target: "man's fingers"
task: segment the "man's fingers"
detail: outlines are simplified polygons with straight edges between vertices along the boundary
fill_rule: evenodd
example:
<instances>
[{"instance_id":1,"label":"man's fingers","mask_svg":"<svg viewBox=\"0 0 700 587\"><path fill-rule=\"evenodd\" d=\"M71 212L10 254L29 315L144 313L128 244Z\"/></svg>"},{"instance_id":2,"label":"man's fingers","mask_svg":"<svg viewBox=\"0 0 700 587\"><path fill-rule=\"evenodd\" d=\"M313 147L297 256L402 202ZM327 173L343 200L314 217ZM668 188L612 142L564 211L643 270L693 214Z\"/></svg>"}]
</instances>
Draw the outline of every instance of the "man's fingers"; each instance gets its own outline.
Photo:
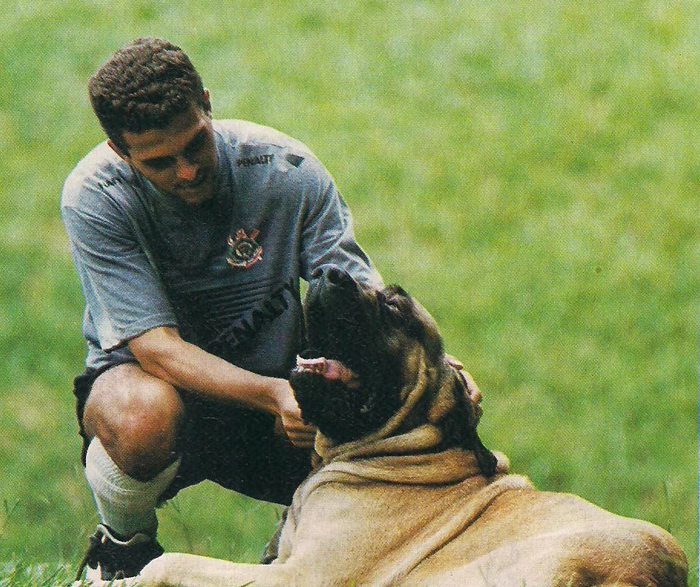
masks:
<instances>
[{"instance_id":1,"label":"man's fingers","mask_svg":"<svg viewBox=\"0 0 700 587\"><path fill-rule=\"evenodd\" d=\"M303 434L314 435L317 430L315 426L307 424L302 422L296 424L292 426L288 426L287 429L288 432L293 432L299 434Z\"/></svg>"},{"instance_id":2,"label":"man's fingers","mask_svg":"<svg viewBox=\"0 0 700 587\"><path fill-rule=\"evenodd\" d=\"M482 395L480 390L470 374L466 371L461 371L462 374L466 382L469 395L472 402L477 403L481 402L482 398Z\"/></svg>"},{"instance_id":3,"label":"man's fingers","mask_svg":"<svg viewBox=\"0 0 700 587\"><path fill-rule=\"evenodd\" d=\"M315 441L315 435L316 437L315 430L311 433L288 433L287 435L289 439L293 445L299 448L313 448Z\"/></svg>"},{"instance_id":4,"label":"man's fingers","mask_svg":"<svg viewBox=\"0 0 700 587\"><path fill-rule=\"evenodd\" d=\"M294 419L287 419L277 418L275 424L275 432L280 435L285 435L291 441L293 445L302 448L313 448L317 429L315 426L309 425L300 420Z\"/></svg>"},{"instance_id":5,"label":"man's fingers","mask_svg":"<svg viewBox=\"0 0 700 587\"><path fill-rule=\"evenodd\" d=\"M314 444L317 427L305 423L302 418L301 411L294 397L293 392L288 382L285 381L286 388L275 428L277 432L283 432L295 446L302 448L311 448Z\"/></svg>"},{"instance_id":6,"label":"man's fingers","mask_svg":"<svg viewBox=\"0 0 700 587\"><path fill-rule=\"evenodd\" d=\"M315 445L315 439L291 439L290 437L290 441L294 447L302 449L312 449Z\"/></svg>"}]
</instances>

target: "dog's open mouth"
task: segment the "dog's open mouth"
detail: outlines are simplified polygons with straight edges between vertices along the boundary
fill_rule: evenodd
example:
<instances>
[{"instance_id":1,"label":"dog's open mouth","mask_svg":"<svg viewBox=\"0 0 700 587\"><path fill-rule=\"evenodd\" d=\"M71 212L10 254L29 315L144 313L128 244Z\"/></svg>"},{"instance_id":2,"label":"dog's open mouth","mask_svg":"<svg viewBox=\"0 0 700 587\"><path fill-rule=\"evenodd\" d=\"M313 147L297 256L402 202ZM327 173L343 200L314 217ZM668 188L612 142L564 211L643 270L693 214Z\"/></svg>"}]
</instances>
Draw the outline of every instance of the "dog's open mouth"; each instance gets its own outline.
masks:
<instances>
[{"instance_id":1,"label":"dog's open mouth","mask_svg":"<svg viewBox=\"0 0 700 587\"><path fill-rule=\"evenodd\" d=\"M297 355L297 370L303 372L312 373L320 375L329 380L339 381L352 388L360 385L359 377L355 373L341 362L333 359L327 359L323 357L315 358L304 358Z\"/></svg>"}]
</instances>

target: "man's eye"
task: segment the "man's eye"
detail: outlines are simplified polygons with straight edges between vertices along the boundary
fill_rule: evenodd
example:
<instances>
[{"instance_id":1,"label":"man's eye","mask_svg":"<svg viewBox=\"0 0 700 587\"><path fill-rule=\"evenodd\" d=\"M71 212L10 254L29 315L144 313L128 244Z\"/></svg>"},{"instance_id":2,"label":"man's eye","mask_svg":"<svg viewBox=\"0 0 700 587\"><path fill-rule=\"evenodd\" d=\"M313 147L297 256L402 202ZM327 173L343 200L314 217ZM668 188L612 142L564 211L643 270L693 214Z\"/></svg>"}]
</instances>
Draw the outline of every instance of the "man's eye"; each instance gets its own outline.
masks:
<instances>
[{"instance_id":1,"label":"man's eye","mask_svg":"<svg viewBox=\"0 0 700 587\"><path fill-rule=\"evenodd\" d=\"M185 156L191 156L196 154L202 149L203 145L203 138L198 138L187 147L184 153Z\"/></svg>"},{"instance_id":2,"label":"man's eye","mask_svg":"<svg viewBox=\"0 0 700 587\"><path fill-rule=\"evenodd\" d=\"M150 169L158 171L165 170L171 166L173 162L169 159L158 159L145 162L145 165L149 167Z\"/></svg>"}]
</instances>

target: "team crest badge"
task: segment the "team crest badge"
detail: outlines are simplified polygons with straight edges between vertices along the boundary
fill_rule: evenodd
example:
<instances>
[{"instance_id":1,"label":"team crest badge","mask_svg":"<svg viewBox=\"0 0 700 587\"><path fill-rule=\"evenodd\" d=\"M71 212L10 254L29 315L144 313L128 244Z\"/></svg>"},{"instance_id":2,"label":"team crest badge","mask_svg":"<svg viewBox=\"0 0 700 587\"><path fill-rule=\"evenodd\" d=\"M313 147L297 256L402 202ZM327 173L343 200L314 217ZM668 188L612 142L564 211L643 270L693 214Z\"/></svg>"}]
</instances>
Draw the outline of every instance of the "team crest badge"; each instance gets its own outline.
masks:
<instances>
[{"instance_id":1,"label":"team crest badge","mask_svg":"<svg viewBox=\"0 0 700 587\"><path fill-rule=\"evenodd\" d=\"M227 262L233 267L239 269L246 269L262 259L263 248L255 239L259 232L258 230L253 230L249 237L243 229L240 229L236 232L235 239L229 236L227 241L229 246L229 250L227 256Z\"/></svg>"}]
</instances>

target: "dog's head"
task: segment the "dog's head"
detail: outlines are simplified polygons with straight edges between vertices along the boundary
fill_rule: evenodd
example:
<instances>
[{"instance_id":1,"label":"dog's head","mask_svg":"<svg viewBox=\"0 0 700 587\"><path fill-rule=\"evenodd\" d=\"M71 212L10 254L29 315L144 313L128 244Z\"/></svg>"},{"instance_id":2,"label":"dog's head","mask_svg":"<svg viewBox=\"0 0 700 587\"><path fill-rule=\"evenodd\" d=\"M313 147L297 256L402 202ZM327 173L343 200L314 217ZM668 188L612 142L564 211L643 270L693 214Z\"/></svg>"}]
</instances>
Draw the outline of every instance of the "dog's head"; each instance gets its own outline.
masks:
<instances>
[{"instance_id":1,"label":"dog's head","mask_svg":"<svg viewBox=\"0 0 700 587\"><path fill-rule=\"evenodd\" d=\"M359 439L383 427L404 405L409 391L417 384L420 374L428 373L426 388L420 399L402 419L394 433L404 432L437 417L444 437L443 448L459 445L476 452L485 473L492 473L496 460L483 446L476 435L479 407L469 399L465 380L446 358L437 324L426 310L399 286L390 286L382 290L358 283L346 272L331 267L315 273L306 297L305 316L308 345L291 374L290 381L305 420L316 425L324 436L339 444ZM436 417L435 400L439 390L449 395L449 408Z\"/></svg>"}]
</instances>

